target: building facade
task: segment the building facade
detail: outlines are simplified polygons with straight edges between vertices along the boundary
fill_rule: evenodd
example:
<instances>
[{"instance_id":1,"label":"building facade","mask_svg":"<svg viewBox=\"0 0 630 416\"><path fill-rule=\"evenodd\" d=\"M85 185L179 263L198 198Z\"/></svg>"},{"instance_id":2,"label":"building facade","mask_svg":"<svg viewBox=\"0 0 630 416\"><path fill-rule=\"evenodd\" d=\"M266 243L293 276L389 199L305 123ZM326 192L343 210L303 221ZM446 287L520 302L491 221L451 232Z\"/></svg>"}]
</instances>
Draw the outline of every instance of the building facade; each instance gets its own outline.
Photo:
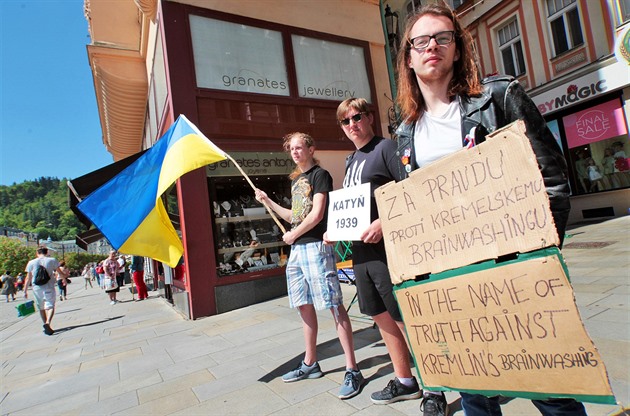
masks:
<instances>
[{"instance_id":1,"label":"building facade","mask_svg":"<svg viewBox=\"0 0 630 416\"><path fill-rule=\"evenodd\" d=\"M630 106L630 0L592 0L474 1L461 2L456 10L474 37L481 73L487 75L498 73L515 76L524 86L546 119L568 162L572 208L569 222L573 223L585 220L628 215L630 205L630 168L628 161L630 146L628 131Z\"/></svg>"},{"instance_id":2,"label":"building facade","mask_svg":"<svg viewBox=\"0 0 630 416\"><path fill-rule=\"evenodd\" d=\"M119 162L152 146L181 113L198 126L207 137L235 159L256 185L286 205L290 193L288 175L294 168L291 159L282 150L282 136L294 131L307 132L315 138L321 165L332 173L336 187L341 187L345 156L354 148L337 124L335 112L339 102L350 97L366 97L374 112L376 133L388 132L388 111L392 105L391 86L386 54L382 5L376 0L349 0L335 3L333 8L328 2L293 2L270 0L262 2L188 1L145 0L120 2L114 7L107 1L88 0L85 4L91 39L88 49L103 133L103 143ZM193 320L286 294L284 267L289 251L276 224L254 198L254 193L232 163L225 161L186 174L165 194L165 205L184 243L185 253L176 269L156 263L149 272L160 276L175 307Z\"/></svg>"},{"instance_id":3,"label":"building facade","mask_svg":"<svg viewBox=\"0 0 630 416\"><path fill-rule=\"evenodd\" d=\"M288 173L292 170L291 160L281 151L282 135L301 130L315 137L321 164L333 175L335 188L341 187L345 156L354 149L336 123L335 110L340 101L349 97L365 97L374 109L376 134L389 136L395 123L392 102L395 92L393 62L405 18L424 2L419 0L352 0L321 2L284 1L148 0L117 2L116 7L104 0L85 0L85 11L91 38L88 54L93 76L103 134L103 143L119 164L152 146L181 113L198 126L215 144L235 158L256 185L286 204L289 193ZM519 79L546 118L569 163L573 208L570 221L623 215L628 212L629 186L628 94L630 90L630 72L628 68L628 0L449 0L474 36L481 74L507 73ZM280 232L265 210L253 201L253 191L231 162L222 162L185 174L164 197L171 218L182 238L186 252L176 269L153 263L148 273L159 276L173 305L192 320L286 294L284 268L289 248L282 243Z\"/></svg>"}]
</instances>

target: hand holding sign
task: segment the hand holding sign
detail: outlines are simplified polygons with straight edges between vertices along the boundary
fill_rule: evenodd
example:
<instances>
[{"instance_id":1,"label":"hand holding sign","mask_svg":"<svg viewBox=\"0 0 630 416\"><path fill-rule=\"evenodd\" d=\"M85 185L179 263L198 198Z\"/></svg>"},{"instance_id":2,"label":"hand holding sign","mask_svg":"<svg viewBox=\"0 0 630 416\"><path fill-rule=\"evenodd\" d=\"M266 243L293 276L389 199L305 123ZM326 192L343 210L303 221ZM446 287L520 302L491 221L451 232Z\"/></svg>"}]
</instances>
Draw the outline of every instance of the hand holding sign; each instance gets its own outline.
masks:
<instances>
[{"instance_id":1,"label":"hand holding sign","mask_svg":"<svg viewBox=\"0 0 630 416\"><path fill-rule=\"evenodd\" d=\"M363 233L370 225L370 184L366 183L357 186L345 188L335 191L329 193L328 221L327 228L327 237L329 241L356 241L360 240Z\"/></svg>"}]
</instances>

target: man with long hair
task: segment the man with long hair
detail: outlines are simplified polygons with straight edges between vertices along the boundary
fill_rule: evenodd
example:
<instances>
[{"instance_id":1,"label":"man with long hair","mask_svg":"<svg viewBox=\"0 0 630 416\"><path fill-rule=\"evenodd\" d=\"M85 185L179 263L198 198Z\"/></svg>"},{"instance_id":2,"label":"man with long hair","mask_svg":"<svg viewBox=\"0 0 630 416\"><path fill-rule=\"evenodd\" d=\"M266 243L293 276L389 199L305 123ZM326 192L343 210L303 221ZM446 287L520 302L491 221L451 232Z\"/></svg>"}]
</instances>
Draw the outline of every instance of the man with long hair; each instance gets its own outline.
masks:
<instances>
[{"instance_id":1,"label":"man with long hair","mask_svg":"<svg viewBox=\"0 0 630 416\"><path fill-rule=\"evenodd\" d=\"M443 4L436 3L423 6L407 22L397 60L398 78L398 91L397 102L404 121L397 131L399 141L397 153L406 173L427 165L446 155L464 148L470 148L485 140L486 135L516 120L523 120L541 171L559 236L563 238L570 208L566 161L538 109L516 80L508 76L496 76L481 80L472 47L473 38L462 26L453 10ZM501 415L500 398L461 393L463 408L467 416L490 415ZM534 405L546 416L567 415L577 416L586 414L583 405L572 399L553 399L549 400L533 400ZM421 407L425 416L444 415L446 411L446 401L442 395L425 392Z\"/></svg>"}]
</instances>

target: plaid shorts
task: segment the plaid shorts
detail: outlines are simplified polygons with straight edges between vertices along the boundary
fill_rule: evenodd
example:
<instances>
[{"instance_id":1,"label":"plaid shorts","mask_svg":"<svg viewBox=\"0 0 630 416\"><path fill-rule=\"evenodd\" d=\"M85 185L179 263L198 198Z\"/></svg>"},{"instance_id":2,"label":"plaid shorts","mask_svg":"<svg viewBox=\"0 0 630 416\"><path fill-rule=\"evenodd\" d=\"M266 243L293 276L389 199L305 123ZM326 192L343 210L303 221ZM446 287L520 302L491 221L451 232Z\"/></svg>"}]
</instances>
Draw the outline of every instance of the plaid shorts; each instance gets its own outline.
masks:
<instances>
[{"instance_id":1,"label":"plaid shorts","mask_svg":"<svg viewBox=\"0 0 630 416\"><path fill-rule=\"evenodd\" d=\"M321 242L292 245L290 254L286 269L288 294L290 307L293 308L308 304L313 304L316 310L329 309L343 304L343 298L336 268L333 247L325 245Z\"/></svg>"}]
</instances>

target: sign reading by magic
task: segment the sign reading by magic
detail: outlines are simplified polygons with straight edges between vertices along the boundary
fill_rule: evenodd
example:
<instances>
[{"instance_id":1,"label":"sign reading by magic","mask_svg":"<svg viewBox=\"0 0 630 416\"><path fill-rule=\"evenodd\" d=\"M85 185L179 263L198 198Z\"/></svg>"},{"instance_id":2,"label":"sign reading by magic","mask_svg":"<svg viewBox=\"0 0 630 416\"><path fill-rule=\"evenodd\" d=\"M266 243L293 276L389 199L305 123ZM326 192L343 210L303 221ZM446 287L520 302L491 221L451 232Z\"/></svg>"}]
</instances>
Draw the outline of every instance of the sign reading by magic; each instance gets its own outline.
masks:
<instances>
[{"instance_id":1,"label":"sign reading by magic","mask_svg":"<svg viewBox=\"0 0 630 416\"><path fill-rule=\"evenodd\" d=\"M610 387L604 362L582 324L567 275L566 267L557 248L551 248L520 255L518 259L500 264L489 261L433 275L430 280L415 282L409 281L395 287L395 293L403 318L419 375L423 386L432 390L450 390L484 394L488 396L501 395L534 399L557 397L573 397L580 401L614 404L615 400Z\"/></svg>"},{"instance_id":2,"label":"sign reading by magic","mask_svg":"<svg viewBox=\"0 0 630 416\"><path fill-rule=\"evenodd\" d=\"M549 206L549 201L535 155L525 134L524 123L518 121L489 135L483 144L456 152L410 174L409 178L397 183L388 183L375 192L392 281L398 283L428 273L435 273L516 252L525 252L560 243Z\"/></svg>"},{"instance_id":3,"label":"sign reading by magic","mask_svg":"<svg viewBox=\"0 0 630 416\"><path fill-rule=\"evenodd\" d=\"M224 90L289 96L290 92L281 32L193 15L189 15L197 86L201 88L210 88Z\"/></svg>"},{"instance_id":4,"label":"sign reading by magic","mask_svg":"<svg viewBox=\"0 0 630 416\"><path fill-rule=\"evenodd\" d=\"M356 186L344 188L329 193L328 219L327 222L327 238L331 241L356 241L360 240L361 234L370 226L370 194L371 188L369 183L365 183Z\"/></svg>"}]
</instances>

